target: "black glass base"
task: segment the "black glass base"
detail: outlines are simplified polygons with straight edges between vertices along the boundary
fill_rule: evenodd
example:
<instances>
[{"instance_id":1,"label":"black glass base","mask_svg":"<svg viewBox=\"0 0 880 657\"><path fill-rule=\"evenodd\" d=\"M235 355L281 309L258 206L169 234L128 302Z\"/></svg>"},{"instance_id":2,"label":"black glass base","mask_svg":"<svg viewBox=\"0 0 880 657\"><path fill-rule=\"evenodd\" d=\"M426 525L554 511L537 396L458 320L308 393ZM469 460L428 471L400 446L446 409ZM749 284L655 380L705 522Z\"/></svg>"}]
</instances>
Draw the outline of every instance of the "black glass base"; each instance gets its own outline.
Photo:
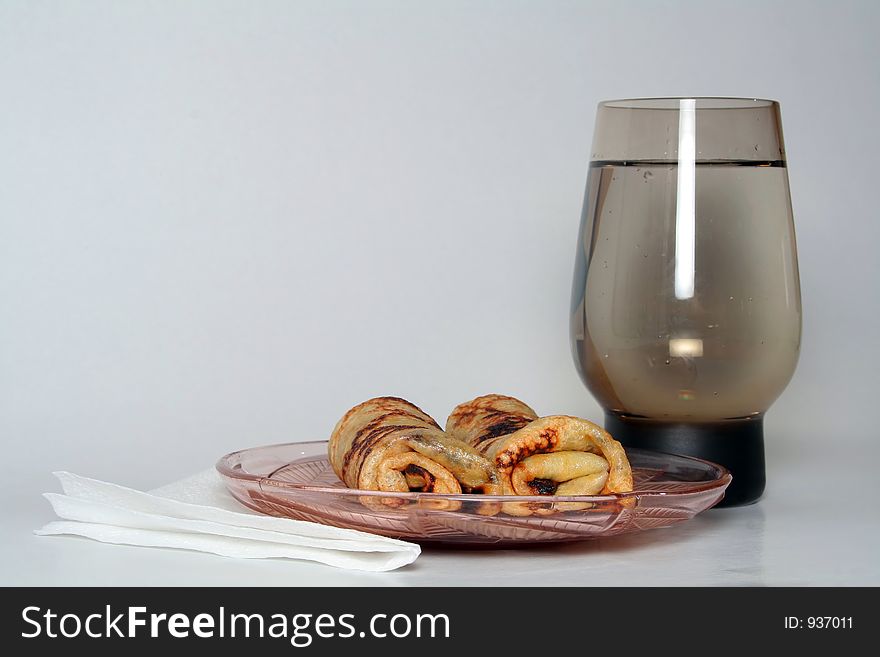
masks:
<instances>
[{"instance_id":1,"label":"black glass base","mask_svg":"<svg viewBox=\"0 0 880 657\"><path fill-rule=\"evenodd\" d=\"M605 428L611 435L625 446L683 455L693 456L721 464L731 471L733 479L718 507L738 506L754 503L761 497L765 487L765 468L762 418L691 424L619 417L611 413L606 413Z\"/></svg>"}]
</instances>

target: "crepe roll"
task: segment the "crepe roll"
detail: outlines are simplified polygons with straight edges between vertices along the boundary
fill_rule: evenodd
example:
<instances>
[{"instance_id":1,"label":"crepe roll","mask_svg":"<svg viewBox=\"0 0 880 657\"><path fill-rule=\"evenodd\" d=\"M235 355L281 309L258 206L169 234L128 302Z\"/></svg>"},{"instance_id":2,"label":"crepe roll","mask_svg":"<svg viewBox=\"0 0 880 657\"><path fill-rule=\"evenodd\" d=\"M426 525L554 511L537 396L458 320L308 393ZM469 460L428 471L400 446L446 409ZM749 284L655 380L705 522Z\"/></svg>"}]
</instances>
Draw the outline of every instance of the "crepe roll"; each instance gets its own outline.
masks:
<instances>
[{"instance_id":1,"label":"crepe roll","mask_svg":"<svg viewBox=\"0 0 880 657\"><path fill-rule=\"evenodd\" d=\"M396 397L378 397L364 402L349 410L339 421L333 431L328 446L329 460L337 476L350 488L391 492L417 491L449 494L466 493L496 493L500 491L497 474L490 460L473 447L445 433L432 418L412 403Z\"/></svg>"},{"instance_id":2,"label":"crepe roll","mask_svg":"<svg viewBox=\"0 0 880 657\"><path fill-rule=\"evenodd\" d=\"M504 495L593 495L629 492L633 489L632 471L623 447L598 425L580 418L560 415L539 418L529 406L517 399L501 395L487 395L459 405L448 418L446 428L447 433L474 447L491 460L497 471Z\"/></svg>"}]
</instances>

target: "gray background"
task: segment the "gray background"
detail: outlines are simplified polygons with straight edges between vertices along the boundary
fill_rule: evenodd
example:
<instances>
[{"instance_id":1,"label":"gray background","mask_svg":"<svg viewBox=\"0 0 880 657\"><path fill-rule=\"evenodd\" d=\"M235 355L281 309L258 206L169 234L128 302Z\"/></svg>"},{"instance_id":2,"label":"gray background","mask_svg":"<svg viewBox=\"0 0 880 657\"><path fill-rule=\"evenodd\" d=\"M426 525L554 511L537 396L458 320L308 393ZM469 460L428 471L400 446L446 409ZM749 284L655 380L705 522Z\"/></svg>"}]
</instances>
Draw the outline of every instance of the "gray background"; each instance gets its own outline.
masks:
<instances>
[{"instance_id":1,"label":"gray background","mask_svg":"<svg viewBox=\"0 0 880 657\"><path fill-rule=\"evenodd\" d=\"M61 469L149 488L206 467L226 451L264 443L323 439L348 406L379 393L405 396L442 420L457 402L494 390L521 396L540 412L602 417L570 362L567 321L573 258L596 103L605 98L662 95L725 95L774 98L781 101L799 249L804 313L802 356L795 378L767 416L770 481L805 460L843 468L838 449L868 450L877 442L878 231L878 4L873 2L66 2L2 2L0 11L0 426L4 451L3 498L20 502L54 486L49 471ZM49 517L42 505L32 527Z\"/></svg>"}]
</instances>

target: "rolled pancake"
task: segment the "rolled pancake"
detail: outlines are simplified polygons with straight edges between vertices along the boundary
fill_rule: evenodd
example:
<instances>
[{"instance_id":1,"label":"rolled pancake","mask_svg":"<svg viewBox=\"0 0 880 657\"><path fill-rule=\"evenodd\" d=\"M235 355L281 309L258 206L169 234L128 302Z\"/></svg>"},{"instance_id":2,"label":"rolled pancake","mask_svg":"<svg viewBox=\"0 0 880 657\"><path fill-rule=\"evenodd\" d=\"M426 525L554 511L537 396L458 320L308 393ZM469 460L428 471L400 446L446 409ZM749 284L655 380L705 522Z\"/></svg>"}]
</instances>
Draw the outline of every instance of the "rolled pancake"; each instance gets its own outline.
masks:
<instances>
[{"instance_id":1,"label":"rolled pancake","mask_svg":"<svg viewBox=\"0 0 880 657\"><path fill-rule=\"evenodd\" d=\"M503 493L514 495L591 495L630 492L633 487L632 471L623 447L598 425L583 419L571 416L551 416L540 418L528 405L514 398L501 395L486 395L462 404L454 409L446 424L447 433L474 447L492 461L498 472Z\"/></svg>"},{"instance_id":2,"label":"rolled pancake","mask_svg":"<svg viewBox=\"0 0 880 657\"><path fill-rule=\"evenodd\" d=\"M333 431L328 446L329 460L336 474L347 486L358 489L394 492L414 491L453 494L465 492L500 492L496 472L490 460L468 445L446 434L433 419L416 406L405 400L394 397L379 397L364 402L349 410L339 421Z\"/></svg>"},{"instance_id":3,"label":"rolled pancake","mask_svg":"<svg viewBox=\"0 0 880 657\"><path fill-rule=\"evenodd\" d=\"M450 435L480 450L484 448L486 442L499 437L511 434L539 418L536 412L525 403L516 398L497 394L490 394L473 399L456 407L447 419L446 430Z\"/></svg>"}]
</instances>

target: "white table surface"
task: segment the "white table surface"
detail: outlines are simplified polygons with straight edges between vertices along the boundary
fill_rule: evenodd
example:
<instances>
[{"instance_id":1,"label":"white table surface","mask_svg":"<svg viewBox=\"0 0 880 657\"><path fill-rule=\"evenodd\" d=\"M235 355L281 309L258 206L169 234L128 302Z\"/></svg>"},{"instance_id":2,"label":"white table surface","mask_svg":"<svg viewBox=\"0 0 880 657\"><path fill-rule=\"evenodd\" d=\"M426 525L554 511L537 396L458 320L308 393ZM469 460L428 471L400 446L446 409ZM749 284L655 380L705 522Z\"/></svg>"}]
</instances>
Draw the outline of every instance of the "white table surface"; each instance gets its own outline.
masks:
<instances>
[{"instance_id":1,"label":"white table surface","mask_svg":"<svg viewBox=\"0 0 880 657\"><path fill-rule=\"evenodd\" d=\"M0 582L4 585L279 585L283 586L390 585L549 585L880 585L880 483L876 471L880 448L873 440L844 458L818 447L819 440L808 442L818 446L807 452L768 455L769 482L766 494L758 504L740 508L711 510L675 527L611 539L557 546L498 550L425 549L415 564L391 573L374 574L346 571L310 563L284 560L237 560L186 551L106 545L76 537L36 537L31 531L53 517L39 490L15 492L21 502L6 508L0 556Z\"/></svg>"}]
</instances>

